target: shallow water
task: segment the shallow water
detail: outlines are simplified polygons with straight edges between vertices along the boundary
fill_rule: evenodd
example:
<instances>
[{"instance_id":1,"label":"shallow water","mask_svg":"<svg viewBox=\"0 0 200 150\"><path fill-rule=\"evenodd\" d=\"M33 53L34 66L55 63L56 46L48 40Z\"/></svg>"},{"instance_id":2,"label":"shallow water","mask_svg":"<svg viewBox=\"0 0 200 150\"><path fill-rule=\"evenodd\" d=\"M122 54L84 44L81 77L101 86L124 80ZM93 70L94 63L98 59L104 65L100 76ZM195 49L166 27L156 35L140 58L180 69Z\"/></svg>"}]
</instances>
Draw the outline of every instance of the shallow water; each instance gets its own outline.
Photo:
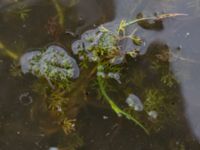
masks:
<instances>
[{"instance_id":1,"label":"shallow water","mask_svg":"<svg viewBox=\"0 0 200 150\"><path fill-rule=\"evenodd\" d=\"M75 109L69 112L71 116L76 115L78 119L77 128L78 135L75 133L70 137L66 136L58 124L55 116L48 113L43 97L39 95L33 90L32 86L38 79L30 75L22 75L22 77L14 77L12 73L17 73L16 66L13 72L12 65L17 63L1 53L0 60L0 150L9 150L13 149L22 150L28 149L33 150L47 150L52 147L62 147L63 150L68 150L74 148L84 150L96 149L101 150L144 150L148 149L157 150L196 150L200 149L200 120L198 115L200 111L200 96L199 92L200 86L200 61L199 42L200 30L198 30L200 23L200 0L194 0L189 1L185 0L111 0L82 0L72 5L68 5L69 0L61 1L65 9L65 22L64 30L59 28L55 21L56 11L51 1L31 0L20 1L20 2L4 0L0 2L0 42L20 56L25 53L55 43L62 45L71 53L70 48L71 43L79 38L83 32L94 28L98 25L106 23L111 26L122 19L132 20L140 11L145 15L150 16L157 12L176 13L185 13L189 15L163 20L163 30L149 29L145 29L138 25L130 26L129 31L136 27L138 28L137 34L141 36L145 40L145 44L140 51L142 55L136 62L132 60L128 67L127 81L121 86L125 89L135 91L140 98L145 99L144 91L153 88L163 88L157 77L160 77L160 72L151 72L149 65L154 59L152 56L153 51L159 51L159 55L162 63L161 70L169 72L175 75L177 83L174 88L164 88L162 93L169 93L169 98L174 104L173 110L176 115L164 122L163 128L155 126L157 130L148 136L137 126L127 120L119 118L107 107L102 106L97 103L90 103L83 106L77 111L74 103L71 108ZM72 96L74 100L85 99L83 91L88 84L85 80L83 75L83 79L75 84L78 89ZM161 49L167 49L171 53L170 60L163 58L163 54L160 54ZM92 90L88 89L87 95L89 99L97 99L96 93ZM28 15L24 19L21 13L24 7L27 9ZM112 97L123 97L125 93L120 93ZM41 90L47 86L47 84L42 84ZM123 77L121 81L126 81ZM127 82L129 78L131 83ZM78 136L84 141L82 142Z\"/></svg>"}]
</instances>

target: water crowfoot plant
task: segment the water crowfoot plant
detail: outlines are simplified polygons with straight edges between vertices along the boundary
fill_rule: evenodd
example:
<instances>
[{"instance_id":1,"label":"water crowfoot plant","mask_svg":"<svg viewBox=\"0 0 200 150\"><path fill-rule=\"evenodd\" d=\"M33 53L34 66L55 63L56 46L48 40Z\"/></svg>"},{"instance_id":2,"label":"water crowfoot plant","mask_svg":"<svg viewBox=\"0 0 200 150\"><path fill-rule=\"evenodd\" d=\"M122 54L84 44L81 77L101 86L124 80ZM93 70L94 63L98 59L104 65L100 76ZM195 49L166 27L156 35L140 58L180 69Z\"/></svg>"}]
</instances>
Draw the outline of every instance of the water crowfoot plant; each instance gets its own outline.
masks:
<instances>
[{"instance_id":1,"label":"water crowfoot plant","mask_svg":"<svg viewBox=\"0 0 200 150\"><path fill-rule=\"evenodd\" d=\"M121 83L120 78L120 69L113 72L114 68L122 68L123 63L127 54L133 58L138 57L139 51L136 47L142 45L142 41L139 37L135 35L135 30L130 34L127 35L126 28L131 25L143 20L160 20L165 18L178 16L186 14L163 14L163 15L138 19L128 22L126 20L122 20L117 28L111 30L105 26L101 26L95 29L90 30L83 33L80 40L75 41L72 45L72 50L75 55L78 55L79 59L86 64L89 62L95 63L97 66L97 79L100 91L101 94L104 98L109 104L115 113L119 116L123 116L130 120L131 120L141 127L146 133L149 133L147 129L136 119L134 115L122 110L108 95L106 91L106 79L110 78L115 80L119 83ZM130 94L126 100L129 106L134 108L135 111L142 111L144 106L138 97L134 94ZM129 50L123 49L124 40L128 39L132 40L133 44L133 49Z\"/></svg>"},{"instance_id":2,"label":"water crowfoot plant","mask_svg":"<svg viewBox=\"0 0 200 150\"><path fill-rule=\"evenodd\" d=\"M148 130L138 118L136 113L131 113L122 107L117 105L117 100L110 97L107 91L107 83L112 80L121 86L123 84L123 80L121 79L122 73L122 69L124 72L124 63L127 57L136 58L139 54L139 49L143 42L140 37L135 35L136 29L130 34L126 32L127 27L140 21L145 20L161 20L165 18L178 16L186 14L164 14L154 17L149 17L138 19L128 22L126 20L122 20L116 27L111 26L111 28L102 25L94 29L87 31L81 35L81 38L77 40L72 43L72 51L79 59L82 70L83 69L87 68L90 70L89 77L96 78L97 84L101 95L106 101L110 106L113 111L119 116L122 116L132 121L137 125L143 129L147 134L150 134ZM53 85L58 84L63 85L69 87L70 83L74 81L75 79L79 80L80 70L75 59L68 55L68 54L61 46L53 45L46 48L46 49L29 52L23 55L20 60L21 68L23 73L30 73L40 78L44 78L48 81L52 88L58 88ZM125 95L129 95L127 99L124 98L123 104L127 103L132 111L139 111L142 113L143 109L146 110L147 103L145 103L143 107L142 101L132 92ZM74 88L69 90L69 92L73 97L73 101L70 98L71 105L68 105L72 107L80 105L80 102L74 100L78 96L77 92L81 90L85 90L85 86L81 85L81 82L77 82L79 87L77 91L77 83ZM56 103L55 101L51 101L60 106L52 107L57 110L62 112L62 104L65 105L65 103ZM128 49L125 48L126 42L128 40L132 42L132 47ZM80 77L84 80L89 83L88 74L86 74L87 76ZM155 113L149 113L153 118L157 118ZM154 109L150 108L148 109L147 116L149 111L154 111ZM66 125L73 124L70 120ZM93 67L93 69L89 68L89 65Z\"/></svg>"}]
</instances>

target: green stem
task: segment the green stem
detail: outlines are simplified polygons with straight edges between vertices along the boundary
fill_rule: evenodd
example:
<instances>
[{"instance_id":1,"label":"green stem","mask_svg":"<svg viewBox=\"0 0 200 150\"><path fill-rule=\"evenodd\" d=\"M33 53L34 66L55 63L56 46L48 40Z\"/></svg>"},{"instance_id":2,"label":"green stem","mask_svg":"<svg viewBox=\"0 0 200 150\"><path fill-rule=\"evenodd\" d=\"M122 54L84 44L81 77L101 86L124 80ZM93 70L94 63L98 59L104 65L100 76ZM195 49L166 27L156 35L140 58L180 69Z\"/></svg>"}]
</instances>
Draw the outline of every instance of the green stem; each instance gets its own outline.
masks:
<instances>
[{"instance_id":1,"label":"green stem","mask_svg":"<svg viewBox=\"0 0 200 150\"><path fill-rule=\"evenodd\" d=\"M137 19L131 21L125 24L124 27L126 27L136 23L140 21L149 20L162 20L162 19L174 17L179 16L189 16L187 14L179 13L168 13L166 14L162 14L155 17L149 17Z\"/></svg>"},{"instance_id":2,"label":"green stem","mask_svg":"<svg viewBox=\"0 0 200 150\"><path fill-rule=\"evenodd\" d=\"M60 26L63 27L64 25L64 19L65 21L64 16L63 10L61 6L61 5L58 0L52 0L53 3L57 12L58 17Z\"/></svg>"},{"instance_id":3,"label":"green stem","mask_svg":"<svg viewBox=\"0 0 200 150\"><path fill-rule=\"evenodd\" d=\"M154 17L149 17L147 18L142 18L133 20L127 23L126 23L124 27L126 27L136 23L140 21L149 20L153 20L158 18Z\"/></svg>"},{"instance_id":4,"label":"green stem","mask_svg":"<svg viewBox=\"0 0 200 150\"><path fill-rule=\"evenodd\" d=\"M13 59L14 60L18 60L18 55L10 50L4 46L4 44L0 42L0 52L3 52L1 53Z\"/></svg>"},{"instance_id":5,"label":"green stem","mask_svg":"<svg viewBox=\"0 0 200 150\"><path fill-rule=\"evenodd\" d=\"M100 91L102 95L109 104L114 111L116 113L117 113L118 116L124 116L128 119L131 120L143 129L145 132L146 133L149 135L149 131L137 120L134 118L129 114L125 112L115 104L113 100L109 97L105 89L105 86L103 85L103 81L101 77L97 77L98 83L100 90Z\"/></svg>"}]
</instances>

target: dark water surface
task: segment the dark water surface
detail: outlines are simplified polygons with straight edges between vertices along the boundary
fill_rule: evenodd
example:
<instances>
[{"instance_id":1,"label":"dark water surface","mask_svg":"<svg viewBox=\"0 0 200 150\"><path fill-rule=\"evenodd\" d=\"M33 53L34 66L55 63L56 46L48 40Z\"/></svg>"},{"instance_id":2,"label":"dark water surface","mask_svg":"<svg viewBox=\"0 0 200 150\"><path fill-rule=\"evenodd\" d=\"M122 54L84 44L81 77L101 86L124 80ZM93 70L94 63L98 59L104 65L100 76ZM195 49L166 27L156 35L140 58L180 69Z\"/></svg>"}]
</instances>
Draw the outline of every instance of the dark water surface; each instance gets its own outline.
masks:
<instances>
[{"instance_id":1,"label":"dark water surface","mask_svg":"<svg viewBox=\"0 0 200 150\"><path fill-rule=\"evenodd\" d=\"M128 73L123 88L132 89L137 92L139 96L145 99L144 91L153 88L161 88L164 93L169 95L170 103L173 102L173 111L174 117L170 118L170 112L162 127L154 126L151 128L158 128L152 134L146 135L142 130L132 123L113 114L111 110L106 107L98 107L96 103L87 104L76 113L77 117L77 133L72 134L71 137L66 136L60 128L55 122L55 117L50 116L43 106L44 104L43 98L34 91L32 84L39 79L29 75L17 77L12 76L18 72L17 62L0 53L0 150L57 150L57 146L62 150L71 150L75 149L86 150L196 150L200 149L200 71L200 48L199 44L200 40L200 0L95 0L60 0L65 11L65 24L64 29L60 28L56 21L56 12L55 8L50 0L0 0L0 44L11 50L20 56L31 49L43 47L52 43L59 43L70 51L70 46L72 42L80 37L81 33L102 24L114 25L122 19L132 20L138 13L142 13L147 16L151 16L157 13L184 13L189 15L163 20L161 29L154 28L148 29L144 27L137 25L130 27L130 31L134 28L138 29L137 34L145 40L145 44L141 50L142 56L135 62L131 62L127 67ZM169 72L174 75L177 82L175 87L169 88L163 88L158 79L162 70ZM155 59L153 54L157 54L158 51L161 61L161 69L156 70L157 72L151 72L149 65ZM83 90L81 85L85 86L88 82L82 81L77 87L80 89L77 95L73 95L73 99L84 99L82 94ZM88 94L91 99L95 99L97 94L91 90ZM165 56L161 52L164 48L173 55ZM115 97L121 97L122 93L118 93ZM47 86L45 83L41 90ZM139 76L140 73L146 77ZM128 81L134 82L130 85ZM24 17L23 12L27 13ZM0 47L0 51L4 49Z\"/></svg>"}]
</instances>

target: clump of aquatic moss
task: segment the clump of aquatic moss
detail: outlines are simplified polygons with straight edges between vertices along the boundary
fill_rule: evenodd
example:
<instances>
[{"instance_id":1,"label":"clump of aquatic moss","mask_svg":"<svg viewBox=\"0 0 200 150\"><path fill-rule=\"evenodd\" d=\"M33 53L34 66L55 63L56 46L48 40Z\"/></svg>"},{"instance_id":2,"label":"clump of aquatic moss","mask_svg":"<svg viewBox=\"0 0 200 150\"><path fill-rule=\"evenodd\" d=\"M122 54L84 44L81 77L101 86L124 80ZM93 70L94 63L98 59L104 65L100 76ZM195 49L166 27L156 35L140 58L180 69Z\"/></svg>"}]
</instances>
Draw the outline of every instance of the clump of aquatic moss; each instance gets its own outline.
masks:
<instances>
[{"instance_id":1,"label":"clump of aquatic moss","mask_svg":"<svg viewBox=\"0 0 200 150\"><path fill-rule=\"evenodd\" d=\"M174 75L173 75L170 73L167 74L162 76L161 78L161 82L165 85L169 87L171 87L176 83L176 79L175 79Z\"/></svg>"},{"instance_id":2,"label":"clump of aquatic moss","mask_svg":"<svg viewBox=\"0 0 200 150\"><path fill-rule=\"evenodd\" d=\"M31 9L26 7L25 5L20 5L18 9L17 7L17 10L15 12L16 15L20 17L19 18L23 21L25 21L29 16L30 11L31 13Z\"/></svg>"},{"instance_id":3,"label":"clump of aquatic moss","mask_svg":"<svg viewBox=\"0 0 200 150\"><path fill-rule=\"evenodd\" d=\"M153 110L158 111L159 113L163 111L163 108L165 108L164 104L165 106L164 98L165 98L162 92L157 89L148 89L150 90L146 90L145 93L145 97L146 97L144 105L145 105L145 108L147 112Z\"/></svg>"}]
</instances>

